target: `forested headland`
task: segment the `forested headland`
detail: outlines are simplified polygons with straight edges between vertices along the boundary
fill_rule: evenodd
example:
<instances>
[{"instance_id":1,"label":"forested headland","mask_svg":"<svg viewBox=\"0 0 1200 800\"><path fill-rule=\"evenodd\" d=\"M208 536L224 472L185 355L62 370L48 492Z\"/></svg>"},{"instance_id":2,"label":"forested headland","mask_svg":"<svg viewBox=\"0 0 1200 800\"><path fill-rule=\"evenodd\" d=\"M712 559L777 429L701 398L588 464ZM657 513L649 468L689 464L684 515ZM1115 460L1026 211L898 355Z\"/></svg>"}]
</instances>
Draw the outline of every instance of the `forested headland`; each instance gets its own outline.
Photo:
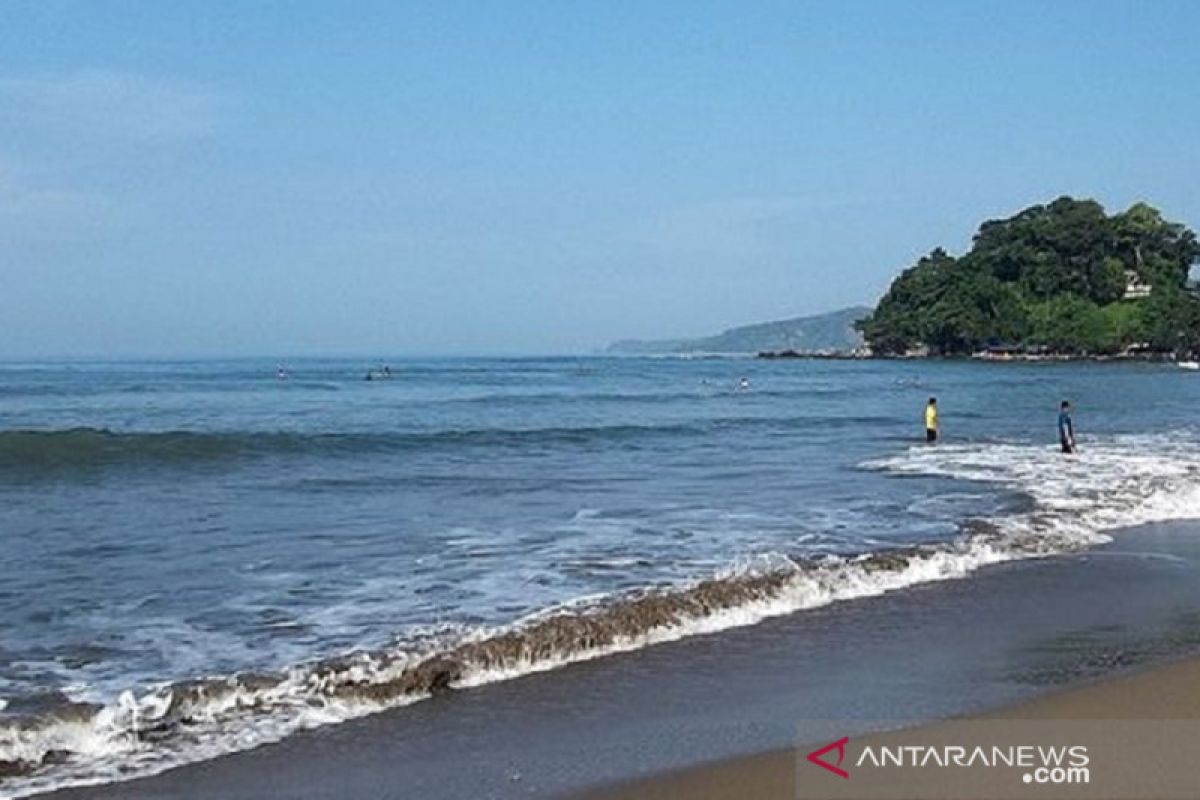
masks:
<instances>
[{"instance_id":1,"label":"forested headland","mask_svg":"<svg viewBox=\"0 0 1200 800\"><path fill-rule=\"evenodd\" d=\"M1120 213L1109 216L1099 202L1062 197L1048 204L1032 206L1009 218L982 223L969 251L957 258L938 247L899 276L871 314L857 324L875 355L925 354L950 356L992 352L1093 356L1124 354L1173 354L1178 357L1200 354L1200 297L1189 284L1189 271L1200 257L1200 245L1194 232L1180 223L1166 220L1156 208L1141 202Z\"/></svg>"}]
</instances>

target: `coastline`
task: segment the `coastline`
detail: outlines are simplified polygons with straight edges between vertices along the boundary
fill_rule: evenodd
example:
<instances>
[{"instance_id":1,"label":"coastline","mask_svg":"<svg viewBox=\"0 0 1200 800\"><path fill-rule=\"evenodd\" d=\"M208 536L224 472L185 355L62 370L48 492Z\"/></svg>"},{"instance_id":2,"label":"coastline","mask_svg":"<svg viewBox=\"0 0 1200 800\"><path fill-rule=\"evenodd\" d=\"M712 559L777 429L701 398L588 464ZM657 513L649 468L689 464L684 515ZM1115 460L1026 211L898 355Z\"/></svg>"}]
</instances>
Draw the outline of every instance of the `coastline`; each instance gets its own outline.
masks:
<instances>
[{"instance_id":1,"label":"coastline","mask_svg":"<svg viewBox=\"0 0 1200 800\"><path fill-rule=\"evenodd\" d=\"M858 352L785 351L761 351L752 355L759 360L881 361L935 361L1026 364L1047 363L1112 363L1123 364L1136 363L1180 365L1190 360L1172 353L1126 353L1104 354L1034 353L1007 353L1002 354L976 353L968 355L948 355L921 353L905 354L882 354Z\"/></svg>"},{"instance_id":2,"label":"coastline","mask_svg":"<svg viewBox=\"0 0 1200 800\"><path fill-rule=\"evenodd\" d=\"M1147 721L1200 721L1200 658L1193 658L1102 679L1008 707L1004 707L963 719L950 719L900 731L868 735L863 746L906 747L955 739L967 722L985 723L1002 735L1035 738L1045 722L1095 722L1118 732L1121 723L1135 723L1141 730ZM808 796L806 781L832 796L843 796L841 783L825 781L826 776L804 762L810 744L712 763L577 794L575 800L740 800L749 796L761 800L787 800ZM1176 742L1171 756L1156 764L1153 776L1134 778L1140 767L1134 754L1127 755L1127 763L1107 765L1126 774L1126 779L1136 783L1131 794L1112 794L1111 783L1094 795L1076 786L1079 796L1184 797L1200 795L1200 776L1192 769L1187 742ZM887 786L855 784L855 796L866 797L906 794L913 797L940 796L949 786L929 785L940 777L911 771L890 773ZM968 780L973 788L990 797L1024 797L1024 788L1001 773L977 769ZM1168 735L1157 747L1172 747ZM1039 796L1050 796L1044 786Z\"/></svg>"},{"instance_id":3,"label":"coastline","mask_svg":"<svg viewBox=\"0 0 1200 800\"><path fill-rule=\"evenodd\" d=\"M795 742L827 741L847 733L855 737L891 724L977 717L1077 685L1200 654L1200 536L1195 522L1148 526L1120 533L1111 545L1071 555L994 565L966 579L919 586L870 599L840 603L708 636L700 636L481 687L454 691L410 706L292 735L274 744L206 760L135 780L61 790L45 796L66 800L121 798L341 798L422 797L565 798L595 791L647 790L655 780L718 780L710 770L732 768L731 779L777 780L769 766L780 753L795 755ZM832 721L829 726L805 725L806 719ZM938 641L936 649L914 643Z\"/></svg>"},{"instance_id":4,"label":"coastline","mask_svg":"<svg viewBox=\"0 0 1200 800\"><path fill-rule=\"evenodd\" d=\"M268 482L231 508L210 555L191 552L192 536L163 537L156 525L131 526L173 568L231 596L198 617L192 595L167 596L169 616L185 636L146 642L146 606L97 595L112 611L85 628L65 620L60 639L137 636L133 647L76 660L70 647L59 663L86 679L42 678L10 658L17 685L63 682L62 696L16 695L4 713L4 791L20 794L162 774L240 751L265 757L294 745L319 764L324 737L357 739L366 728L348 721L386 711L376 734L429 735L439 754L469 726L488 733L474 748L552 793L790 744L797 720L866 702L865 716L937 718L1017 699L1035 688L1114 666L1087 642L1066 645L1084 664L1057 663L1035 649L1086 621L1095 629L1114 622L1101 586L1128 581L1127 570L1092 570L1107 532L1148 521L1199 518L1197 437L1187 428L1161 435L1200 402L1200 385L1170 367L1016 369L1027 381L967 364L931 363L917 371L868 364L847 369L752 369L729 365L606 364L603 376L577 377L574 365L537 363L607 409L602 423L575 417L577 401L545 395L554 413L529 430L512 423L421 431L286 435L247 429L195 432L59 427L34 443L53 457L16 496L39 508L41 485L69 486L82 499L63 521L159 477L144 466L160 464L191 482L197 512L206 497L227 497L228 473ZM514 731L548 737L555 721L529 717L530 704L555 707L544 716L578 717L580 696L600 695L592 730L554 732L584 748L637 746L635 757L619 753L603 764L567 765L548 742L495 746ZM1088 403L1082 456L1063 460L1030 424L1063 392ZM949 401L944 446L914 444L910 404L923 403L931 387ZM59 609L46 559L29 558L10 593ZM437 505L436 517L474 522L466 532L440 523L411 539L394 535L399 523ZM649 733L648 713L675 692L666 750ZM396 399L354 379L338 389L389 414ZM395 488L431 469L455 478L414 484L415 507L404 512ZM508 466L504 476L456 475L465 456ZM363 498L367 536L341 535L349 507ZM420 627L430 611L462 613L463 625L433 632ZM198 625L254 646L241 654L193 634ZM158 572L118 587L132 601L161 584ZM123 512L97 535L123 548L128 518ZM337 573L307 569L329 544L340 550ZM473 397L463 413L486 424L496 400ZM245 537L244 527L283 523L287 537ZM1067 616L1023 603L1026 595L1057 597ZM300 580L326 582L331 594L294 594ZM1150 608L1123 624L1135 631L1167 611ZM912 653L911 631L940 644L933 653ZM51 505L27 517L34 531L58 517ZM462 765L443 755L429 769L442 779ZM297 384L296 412L324 397ZM282 583L260 581L279 572L291 560L303 567ZM442 379L481 364L429 365ZM755 379L753 392L730 391L743 370ZM523 361L500 369L499 384L530 367ZM980 567L1030 558L1039 564L993 570ZM199 659L170 645L182 638L196 643ZM523 393L500 404L513 412L529 404ZM630 396L623 388L635 375L649 383ZM500 510L512 531L487 521ZM270 614L244 615L245 600ZM863 699L862 683L886 681ZM396 760L430 760L410 749ZM1153 648L1140 661L1174 654ZM365 478L344 483L350 465ZM466 487L479 502L456 502ZM469 786L447 798L494 787ZM135 548L132 564L151 565ZM11 453L25 434L4 441ZM982 650L962 652L965 637ZM997 634L979 642L979 626Z\"/></svg>"}]
</instances>

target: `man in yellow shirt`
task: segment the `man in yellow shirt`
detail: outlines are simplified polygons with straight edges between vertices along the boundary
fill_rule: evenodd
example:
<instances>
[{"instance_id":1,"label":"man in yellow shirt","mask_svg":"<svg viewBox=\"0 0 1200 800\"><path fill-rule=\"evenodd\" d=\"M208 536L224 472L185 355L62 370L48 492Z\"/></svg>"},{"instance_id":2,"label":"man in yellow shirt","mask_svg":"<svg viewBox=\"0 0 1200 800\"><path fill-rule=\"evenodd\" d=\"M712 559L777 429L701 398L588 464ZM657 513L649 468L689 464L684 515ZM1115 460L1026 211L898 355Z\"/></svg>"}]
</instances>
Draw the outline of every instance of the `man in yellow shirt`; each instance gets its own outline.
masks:
<instances>
[{"instance_id":1,"label":"man in yellow shirt","mask_svg":"<svg viewBox=\"0 0 1200 800\"><path fill-rule=\"evenodd\" d=\"M925 412L925 422L927 442L932 443L937 442L939 423L937 401L935 397L931 397L928 402Z\"/></svg>"}]
</instances>

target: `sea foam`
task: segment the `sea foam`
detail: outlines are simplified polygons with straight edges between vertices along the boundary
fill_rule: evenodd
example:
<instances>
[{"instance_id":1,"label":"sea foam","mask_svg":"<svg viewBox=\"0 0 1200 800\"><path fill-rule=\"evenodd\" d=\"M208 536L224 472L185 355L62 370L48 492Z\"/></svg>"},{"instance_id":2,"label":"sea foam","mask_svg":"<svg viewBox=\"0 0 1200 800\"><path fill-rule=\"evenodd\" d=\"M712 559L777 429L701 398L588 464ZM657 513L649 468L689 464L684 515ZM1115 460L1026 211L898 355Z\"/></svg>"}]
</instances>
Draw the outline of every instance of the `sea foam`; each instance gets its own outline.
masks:
<instances>
[{"instance_id":1,"label":"sea foam","mask_svg":"<svg viewBox=\"0 0 1200 800\"><path fill-rule=\"evenodd\" d=\"M1105 542L1111 530L1157 521L1200 517L1200 455L1186 436L1115 436L1085 442L1078 454L1067 458L1050 447L1001 442L919 446L861 465L863 469L899 476L930 476L996 486L1028 496L1030 503L1021 511L962 521L961 533L950 541L846 555L801 556L775 552L741 560L698 580L561 603L502 626L441 629L420 642L298 665L281 673L222 676L128 691L100 707L82 704L39 717L8 719L0 724L0 765L9 775L0 786L8 796L17 797L55 788L125 779L279 740L296 731L337 722L418 701L438 692L483 684L696 635L708 634L842 601L873 596L923 583L964 578L985 565L1075 551Z\"/></svg>"}]
</instances>

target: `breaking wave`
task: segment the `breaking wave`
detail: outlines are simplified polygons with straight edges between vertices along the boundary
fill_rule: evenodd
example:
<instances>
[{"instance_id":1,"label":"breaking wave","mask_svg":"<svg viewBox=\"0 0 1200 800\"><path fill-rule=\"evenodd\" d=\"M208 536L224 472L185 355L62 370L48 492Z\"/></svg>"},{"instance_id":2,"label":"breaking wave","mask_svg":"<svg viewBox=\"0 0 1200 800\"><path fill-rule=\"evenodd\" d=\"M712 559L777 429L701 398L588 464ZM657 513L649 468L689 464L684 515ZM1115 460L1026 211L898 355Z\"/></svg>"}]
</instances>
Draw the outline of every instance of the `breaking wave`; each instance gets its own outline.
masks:
<instances>
[{"instance_id":1,"label":"breaking wave","mask_svg":"<svg viewBox=\"0 0 1200 800\"><path fill-rule=\"evenodd\" d=\"M125 779L281 739L291 733L411 703L445 691L474 686L695 635L711 633L840 601L877 595L921 583L962 578L988 564L1080 550L1108 540L1106 531L1152 521L1200 517L1200 455L1193 443L1170 437L1128 437L1089 442L1075 458L1065 458L1050 448L1013 443L970 444L917 447L861 466L896 476L943 477L990 484L1024 494L1032 500L1017 513L964 521L960 533L950 541L841 556L792 557L767 553L686 585L654 587L557 606L501 627L436 630L392 648L303 664L277 674L239 674L127 691L104 705L71 704L38 716L0 718L0 786L15 797L65 786Z\"/></svg>"}]
</instances>

